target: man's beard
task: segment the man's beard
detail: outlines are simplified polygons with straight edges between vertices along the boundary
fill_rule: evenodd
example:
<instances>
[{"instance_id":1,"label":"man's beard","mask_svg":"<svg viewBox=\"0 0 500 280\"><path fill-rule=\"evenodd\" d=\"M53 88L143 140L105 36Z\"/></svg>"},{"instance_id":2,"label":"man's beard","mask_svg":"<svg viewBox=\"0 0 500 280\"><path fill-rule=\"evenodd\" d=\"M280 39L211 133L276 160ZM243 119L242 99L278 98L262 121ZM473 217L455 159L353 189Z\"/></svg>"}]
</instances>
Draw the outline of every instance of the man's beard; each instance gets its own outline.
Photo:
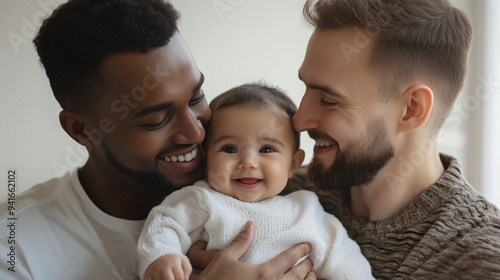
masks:
<instances>
[{"instance_id":1,"label":"man's beard","mask_svg":"<svg viewBox=\"0 0 500 280\"><path fill-rule=\"evenodd\" d=\"M394 155L394 149L391 144L384 128L384 121L380 119L368 125L367 131L359 140L348 143L342 152L338 146L334 163L327 170L318 159L314 158L309 165L308 170L309 179L317 186L326 190L339 190L345 195L349 195L351 187L364 185L373 181L378 173Z\"/></svg>"},{"instance_id":2,"label":"man's beard","mask_svg":"<svg viewBox=\"0 0 500 280\"><path fill-rule=\"evenodd\" d=\"M131 179L143 185L148 189L159 194L164 195L168 195L182 187L182 185L177 184L172 181L168 179L163 175L156 169L153 171L141 171L132 169L127 167L120 163L107 146L104 141L102 143L107 159L113 168L119 172L127 176Z\"/></svg>"}]
</instances>

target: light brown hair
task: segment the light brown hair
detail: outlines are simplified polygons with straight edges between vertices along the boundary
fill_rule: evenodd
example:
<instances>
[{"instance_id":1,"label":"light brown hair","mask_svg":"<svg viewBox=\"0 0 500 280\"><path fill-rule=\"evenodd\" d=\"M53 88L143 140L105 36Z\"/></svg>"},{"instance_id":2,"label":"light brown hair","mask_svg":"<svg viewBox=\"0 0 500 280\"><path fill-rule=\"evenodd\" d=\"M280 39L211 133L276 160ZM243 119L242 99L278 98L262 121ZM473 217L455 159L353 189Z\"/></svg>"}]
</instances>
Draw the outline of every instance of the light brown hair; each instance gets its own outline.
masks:
<instances>
[{"instance_id":1,"label":"light brown hair","mask_svg":"<svg viewBox=\"0 0 500 280\"><path fill-rule=\"evenodd\" d=\"M380 89L381 97L387 101L393 98L406 89L402 87L416 80L422 80L429 83L429 87L433 90L438 110L433 110L436 132L441 127L448 116L459 93L463 86L467 70L468 58L472 41L472 28L468 17L461 11L452 6L447 0L307 0L303 12L307 21L318 29L337 29L347 27L357 27L374 40L370 63L380 81Z\"/></svg>"}]
</instances>

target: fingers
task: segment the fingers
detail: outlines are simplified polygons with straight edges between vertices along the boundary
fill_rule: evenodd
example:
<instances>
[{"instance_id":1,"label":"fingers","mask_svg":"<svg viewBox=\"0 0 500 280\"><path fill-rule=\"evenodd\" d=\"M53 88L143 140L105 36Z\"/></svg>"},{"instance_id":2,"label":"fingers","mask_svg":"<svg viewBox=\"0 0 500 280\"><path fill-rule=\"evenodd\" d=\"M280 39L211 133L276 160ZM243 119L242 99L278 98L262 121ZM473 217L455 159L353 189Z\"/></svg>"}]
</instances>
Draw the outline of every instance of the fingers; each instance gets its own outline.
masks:
<instances>
[{"instance_id":1,"label":"fingers","mask_svg":"<svg viewBox=\"0 0 500 280\"><path fill-rule=\"evenodd\" d=\"M258 271L257 266L245 263L239 261L240 258L250 246L255 236L255 225L251 222L247 222L240 233L238 235L227 247L218 252L211 263L198 275L197 279L235 279L235 275L239 279L272 279L270 278L259 278L258 276L263 274ZM266 270L260 270L261 272Z\"/></svg>"},{"instance_id":2,"label":"fingers","mask_svg":"<svg viewBox=\"0 0 500 280\"><path fill-rule=\"evenodd\" d=\"M245 226L235 239L225 248L219 251L212 261L200 275L195 279L234 279L235 275L238 275L238 279L276 279L282 277L283 280L316 280L315 274L311 272L313 262L308 258L299 264L294 266L299 259L307 255L311 252L311 245L307 243L300 244L282 253L273 259L265 263L258 265L252 265L238 261L250 246L255 236L255 225L251 222L247 222Z\"/></svg>"},{"instance_id":3,"label":"fingers","mask_svg":"<svg viewBox=\"0 0 500 280\"><path fill-rule=\"evenodd\" d=\"M184 273L180 274L184 277L178 279L188 280L190 275L192 271L192 267L189 260L185 258L182 258L181 264L182 272Z\"/></svg>"},{"instance_id":4,"label":"fingers","mask_svg":"<svg viewBox=\"0 0 500 280\"><path fill-rule=\"evenodd\" d=\"M223 251L228 257L238 259L245 253L252 243L255 235L255 225L249 220L242 229L242 230L236 237ZM203 269L207 267L217 253L217 250L210 251L206 251L207 241L196 241L190 248L186 254L193 266L199 268Z\"/></svg>"},{"instance_id":5,"label":"fingers","mask_svg":"<svg viewBox=\"0 0 500 280\"><path fill-rule=\"evenodd\" d=\"M240 233L236 237L227 247L222 250L227 256L231 258L238 259L246 252L252 243L255 236L255 225L249 220L245 225Z\"/></svg>"},{"instance_id":6,"label":"fingers","mask_svg":"<svg viewBox=\"0 0 500 280\"><path fill-rule=\"evenodd\" d=\"M305 279L303 280L317 280L317 278L314 272L310 271L307 275Z\"/></svg>"},{"instance_id":7,"label":"fingers","mask_svg":"<svg viewBox=\"0 0 500 280\"><path fill-rule=\"evenodd\" d=\"M192 265L193 266L200 269L205 269L212 260L215 255L218 251L219 250L216 250L206 251L207 243L206 241L201 240L194 243L187 252L187 254L186 254L190 261Z\"/></svg>"},{"instance_id":8,"label":"fingers","mask_svg":"<svg viewBox=\"0 0 500 280\"><path fill-rule=\"evenodd\" d=\"M299 264L293 267L288 271L285 274L281 279L285 280L294 279L298 279L315 280L316 278L315 274L311 271L313 266L313 265L312 261L308 258L307 258Z\"/></svg>"},{"instance_id":9,"label":"fingers","mask_svg":"<svg viewBox=\"0 0 500 280\"><path fill-rule=\"evenodd\" d=\"M276 270L279 272L278 276L286 272L288 273L297 271L303 275L300 279L304 279L306 274L312 269L312 262L308 258L296 266L294 266L299 259L307 255L311 252L312 248L309 243L302 243L295 246L290 249L285 251L276 257L266 263L271 268Z\"/></svg>"},{"instance_id":10,"label":"fingers","mask_svg":"<svg viewBox=\"0 0 500 280\"><path fill-rule=\"evenodd\" d=\"M188 259L180 255L169 254L161 257L152 263L146 270L144 277L145 280L187 280L192 271L192 267Z\"/></svg>"}]
</instances>

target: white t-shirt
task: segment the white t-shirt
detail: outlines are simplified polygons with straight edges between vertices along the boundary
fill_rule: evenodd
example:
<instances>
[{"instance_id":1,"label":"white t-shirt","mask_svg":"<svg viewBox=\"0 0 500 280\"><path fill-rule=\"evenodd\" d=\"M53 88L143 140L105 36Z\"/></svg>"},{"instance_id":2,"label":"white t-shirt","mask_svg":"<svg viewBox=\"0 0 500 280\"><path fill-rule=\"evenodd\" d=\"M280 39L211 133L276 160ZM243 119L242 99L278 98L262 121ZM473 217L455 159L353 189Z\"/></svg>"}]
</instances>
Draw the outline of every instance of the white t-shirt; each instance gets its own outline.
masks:
<instances>
[{"instance_id":1,"label":"white t-shirt","mask_svg":"<svg viewBox=\"0 0 500 280\"><path fill-rule=\"evenodd\" d=\"M145 221L133 221L115 218L101 211L89 198L82 187L76 170L60 178L55 178L35 186L26 192L16 197L15 204L14 217L10 215L7 203L0 205L0 279L70 280L74 279L91 280L127 280L138 279L137 239ZM15 256L12 252L11 246L15 246Z\"/></svg>"},{"instance_id":2,"label":"white t-shirt","mask_svg":"<svg viewBox=\"0 0 500 280\"><path fill-rule=\"evenodd\" d=\"M252 245L240 260L249 263L258 264L268 261L282 252L302 242L309 242L314 250L309 255L314 265L313 269L319 279L355 279L362 280L373 279L369 263L361 253L358 244L349 238L345 229L337 218L325 212L314 193L309 191L298 191L285 196L277 196L254 203L244 202L213 190L206 181L198 181L195 185L182 188L168 196L161 204L152 209L146 221L144 230L139 239L140 275L143 276L147 267L154 261L165 254L185 254L194 241L202 239L208 241L207 250L225 248L240 231L245 223L250 220L256 224L256 234Z\"/></svg>"}]
</instances>

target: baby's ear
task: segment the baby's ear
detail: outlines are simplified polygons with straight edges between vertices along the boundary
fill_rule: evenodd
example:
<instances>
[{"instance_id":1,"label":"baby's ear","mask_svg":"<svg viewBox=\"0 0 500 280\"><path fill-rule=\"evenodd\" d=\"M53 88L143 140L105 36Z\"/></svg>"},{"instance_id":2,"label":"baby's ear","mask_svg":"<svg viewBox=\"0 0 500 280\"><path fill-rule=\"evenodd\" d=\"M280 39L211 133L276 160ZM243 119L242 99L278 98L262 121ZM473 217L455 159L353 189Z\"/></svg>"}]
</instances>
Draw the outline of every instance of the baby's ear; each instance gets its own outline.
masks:
<instances>
[{"instance_id":1,"label":"baby's ear","mask_svg":"<svg viewBox=\"0 0 500 280\"><path fill-rule=\"evenodd\" d=\"M304 150L300 149L298 149L294 154L292 158L292 162L291 163L289 173L289 178L291 178L297 171L301 166L303 162L305 157L305 153Z\"/></svg>"}]
</instances>

